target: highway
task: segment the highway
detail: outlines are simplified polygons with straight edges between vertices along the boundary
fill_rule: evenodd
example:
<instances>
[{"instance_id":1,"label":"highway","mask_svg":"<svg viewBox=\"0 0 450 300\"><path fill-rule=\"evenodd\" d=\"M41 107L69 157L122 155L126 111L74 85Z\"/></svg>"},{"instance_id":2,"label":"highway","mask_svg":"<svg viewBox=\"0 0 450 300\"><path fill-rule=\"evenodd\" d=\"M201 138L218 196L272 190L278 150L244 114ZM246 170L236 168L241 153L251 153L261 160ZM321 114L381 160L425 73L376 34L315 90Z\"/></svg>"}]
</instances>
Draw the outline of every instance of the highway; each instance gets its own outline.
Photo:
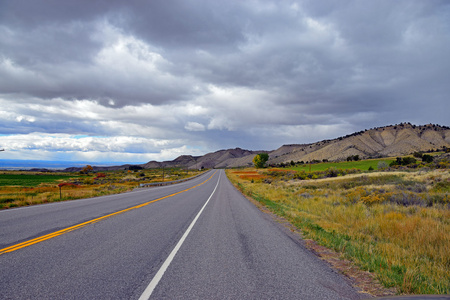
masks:
<instances>
[{"instance_id":1,"label":"highway","mask_svg":"<svg viewBox=\"0 0 450 300\"><path fill-rule=\"evenodd\" d=\"M102 197L34 206L0 211L0 299L366 299L367 295L359 294L344 277L338 274L305 248L300 241L266 214L260 211L236 190L227 179L224 170L212 170L197 178L183 183L168 186L138 189L132 192Z\"/></svg>"}]
</instances>

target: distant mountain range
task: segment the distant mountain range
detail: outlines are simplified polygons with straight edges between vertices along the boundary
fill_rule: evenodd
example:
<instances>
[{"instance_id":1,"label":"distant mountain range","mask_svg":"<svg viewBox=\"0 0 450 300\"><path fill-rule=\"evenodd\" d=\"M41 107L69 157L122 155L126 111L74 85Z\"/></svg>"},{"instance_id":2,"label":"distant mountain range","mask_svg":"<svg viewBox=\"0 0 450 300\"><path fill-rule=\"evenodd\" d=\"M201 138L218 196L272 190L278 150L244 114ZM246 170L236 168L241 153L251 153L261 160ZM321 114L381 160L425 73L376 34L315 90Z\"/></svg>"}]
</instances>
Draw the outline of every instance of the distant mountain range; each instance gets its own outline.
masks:
<instances>
[{"instance_id":1,"label":"distant mountain range","mask_svg":"<svg viewBox=\"0 0 450 300\"><path fill-rule=\"evenodd\" d=\"M83 161L59 161L37 160L26 160L4 159L0 159L0 170L58 170L62 170L69 167L77 167L81 168L87 165L100 164L98 163ZM119 164L126 164L126 162L116 162L115 164L105 162L103 166L111 166Z\"/></svg>"},{"instance_id":2,"label":"distant mountain range","mask_svg":"<svg viewBox=\"0 0 450 300\"><path fill-rule=\"evenodd\" d=\"M183 155L171 161L160 162L152 161L138 166L143 168L180 167L192 169L209 168L218 168L251 166L253 158L257 153L269 153L269 159L268 164L275 164L304 161L323 160L333 161L346 160L348 156L359 155L360 159L407 155L416 152L434 151L445 147L450 148L450 127L433 124L418 126L407 123L402 123L397 125L393 125L365 130L334 139L308 144L298 144L284 145L274 151L254 151L237 148L218 151L201 156ZM94 167L95 170L127 169L132 165L123 165L112 167ZM68 168L67 171L78 171L79 168Z\"/></svg>"}]
</instances>

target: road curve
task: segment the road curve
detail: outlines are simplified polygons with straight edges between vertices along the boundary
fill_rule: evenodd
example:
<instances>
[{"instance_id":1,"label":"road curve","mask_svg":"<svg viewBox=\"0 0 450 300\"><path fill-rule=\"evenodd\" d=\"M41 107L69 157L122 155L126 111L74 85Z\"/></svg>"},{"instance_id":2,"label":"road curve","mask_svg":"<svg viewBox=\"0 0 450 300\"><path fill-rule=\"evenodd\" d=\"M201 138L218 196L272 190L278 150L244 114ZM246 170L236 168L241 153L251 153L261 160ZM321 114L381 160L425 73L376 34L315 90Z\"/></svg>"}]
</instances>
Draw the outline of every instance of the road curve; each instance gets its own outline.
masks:
<instances>
[{"instance_id":1,"label":"road curve","mask_svg":"<svg viewBox=\"0 0 450 300\"><path fill-rule=\"evenodd\" d=\"M48 234L49 238L16 250L0 254L0 299L136 299L149 297L153 299L360 299L364 298L342 277L303 247L301 243L244 198L229 182L223 170L209 172L191 181L171 186L144 189L118 195L7 210L0 212L0 251ZM151 282L155 282L156 274L161 274L160 279L149 294L145 292ZM178 250L168 264L168 258L174 249ZM57 236L52 233L75 227ZM86 226L76 226L87 222Z\"/></svg>"}]
</instances>

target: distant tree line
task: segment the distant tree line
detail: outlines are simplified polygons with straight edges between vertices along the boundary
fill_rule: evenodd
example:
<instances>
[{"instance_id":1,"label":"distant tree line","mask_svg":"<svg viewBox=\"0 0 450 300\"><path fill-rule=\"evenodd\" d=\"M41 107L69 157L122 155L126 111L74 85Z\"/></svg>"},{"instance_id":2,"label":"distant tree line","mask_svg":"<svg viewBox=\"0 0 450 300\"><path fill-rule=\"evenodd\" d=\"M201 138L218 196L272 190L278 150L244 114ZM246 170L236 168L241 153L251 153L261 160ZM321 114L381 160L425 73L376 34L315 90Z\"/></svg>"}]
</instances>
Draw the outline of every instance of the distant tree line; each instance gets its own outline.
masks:
<instances>
[{"instance_id":1,"label":"distant tree line","mask_svg":"<svg viewBox=\"0 0 450 300\"><path fill-rule=\"evenodd\" d=\"M414 152L413 156L417 158L423 159L421 160L426 163L431 163L433 161L433 157L432 156L428 154L424 154L420 152Z\"/></svg>"},{"instance_id":2,"label":"distant tree line","mask_svg":"<svg viewBox=\"0 0 450 300\"><path fill-rule=\"evenodd\" d=\"M347 161L358 161L360 160L359 155L352 155L347 157Z\"/></svg>"},{"instance_id":3,"label":"distant tree line","mask_svg":"<svg viewBox=\"0 0 450 300\"><path fill-rule=\"evenodd\" d=\"M412 164L414 164L418 161L413 157L397 157L396 160L391 162L389 166L406 166Z\"/></svg>"},{"instance_id":4,"label":"distant tree line","mask_svg":"<svg viewBox=\"0 0 450 300\"><path fill-rule=\"evenodd\" d=\"M131 165L130 167L129 165L129 170L133 171L145 169L141 166L135 165Z\"/></svg>"}]
</instances>

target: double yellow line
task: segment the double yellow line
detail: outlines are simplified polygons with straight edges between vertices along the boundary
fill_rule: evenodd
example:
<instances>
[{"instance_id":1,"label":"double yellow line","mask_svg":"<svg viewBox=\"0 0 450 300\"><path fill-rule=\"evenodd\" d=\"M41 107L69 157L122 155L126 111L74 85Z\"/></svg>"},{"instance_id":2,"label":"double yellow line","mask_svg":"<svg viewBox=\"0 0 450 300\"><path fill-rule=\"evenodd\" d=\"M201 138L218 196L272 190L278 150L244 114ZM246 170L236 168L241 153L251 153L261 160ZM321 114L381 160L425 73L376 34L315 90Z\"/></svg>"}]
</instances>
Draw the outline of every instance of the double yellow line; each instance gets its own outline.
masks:
<instances>
[{"instance_id":1,"label":"double yellow line","mask_svg":"<svg viewBox=\"0 0 450 300\"><path fill-rule=\"evenodd\" d=\"M189 188L176 193L165 196L154 200L119 211L97 218L88 221L48 234L17 244L1 249L0 250L0 255L18 250L41 242L64 234L84 227L88 225L96 223L100 221L126 212L131 210L140 208L155 202L177 195L195 188L202 185L208 181L214 176L216 172L203 182L199 184Z\"/></svg>"}]
</instances>

